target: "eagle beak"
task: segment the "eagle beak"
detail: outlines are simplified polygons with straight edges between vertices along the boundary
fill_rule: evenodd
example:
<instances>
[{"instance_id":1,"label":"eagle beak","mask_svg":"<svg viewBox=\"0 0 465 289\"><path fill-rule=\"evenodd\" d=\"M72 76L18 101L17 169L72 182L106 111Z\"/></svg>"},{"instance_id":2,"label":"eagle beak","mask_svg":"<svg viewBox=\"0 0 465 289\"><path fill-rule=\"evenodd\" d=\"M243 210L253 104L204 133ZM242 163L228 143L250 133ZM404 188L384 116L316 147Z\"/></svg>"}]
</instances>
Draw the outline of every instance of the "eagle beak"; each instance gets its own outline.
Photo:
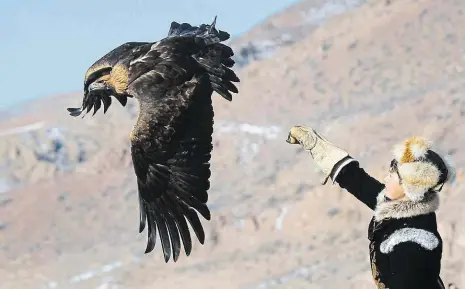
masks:
<instances>
[{"instance_id":1,"label":"eagle beak","mask_svg":"<svg viewBox=\"0 0 465 289\"><path fill-rule=\"evenodd\" d=\"M88 90L90 92L98 90L102 90L106 89L106 85L104 83L98 82L94 82L89 85Z\"/></svg>"}]
</instances>

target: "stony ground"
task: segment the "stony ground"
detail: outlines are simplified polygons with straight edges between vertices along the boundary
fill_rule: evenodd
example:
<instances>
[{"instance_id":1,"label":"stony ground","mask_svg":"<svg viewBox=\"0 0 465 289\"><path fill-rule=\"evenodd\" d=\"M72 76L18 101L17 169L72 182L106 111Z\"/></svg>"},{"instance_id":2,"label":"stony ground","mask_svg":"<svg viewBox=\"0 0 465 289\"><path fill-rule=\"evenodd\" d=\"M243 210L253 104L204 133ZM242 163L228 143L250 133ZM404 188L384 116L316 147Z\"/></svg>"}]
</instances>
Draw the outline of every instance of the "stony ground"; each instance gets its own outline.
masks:
<instances>
[{"instance_id":1,"label":"stony ground","mask_svg":"<svg viewBox=\"0 0 465 289\"><path fill-rule=\"evenodd\" d=\"M204 222L208 239L203 247L196 243L190 257L182 255L177 263L164 264L159 245L152 254L144 255L146 233L138 234L138 208L135 180L130 159L128 135L137 114L136 104L124 109L114 104L108 113L82 119L69 118L65 107L80 105L80 93L58 96L31 103L0 123L0 288L101 288L226 288L262 289L299 288L374 288L370 276L367 249L367 226L372 212L336 186L319 184L322 177L307 154L300 149L285 142L288 129L295 124L310 124L361 161L362 166L381 179L391 158L389 150L396 142L417 133L430 137L438 149L451 155L457 167L457 180L443 189L441 205L438 215L440 230L445 243L442 278L465 288L465 169L463 124L465 120L465 62L463 29L465 22L463 1L393 0L360 2L354 1L304 1L272 17L233 43L238 51L247 44L269 40L274 46L272 53L265 52L239 69L241 92L230 104L215 94L215 127L210 202L213 216L211 222ZM344 13L337 13L341 3L350 9ZM293 41L278 42L284 34Z\"/></svg>"}]
</instances>

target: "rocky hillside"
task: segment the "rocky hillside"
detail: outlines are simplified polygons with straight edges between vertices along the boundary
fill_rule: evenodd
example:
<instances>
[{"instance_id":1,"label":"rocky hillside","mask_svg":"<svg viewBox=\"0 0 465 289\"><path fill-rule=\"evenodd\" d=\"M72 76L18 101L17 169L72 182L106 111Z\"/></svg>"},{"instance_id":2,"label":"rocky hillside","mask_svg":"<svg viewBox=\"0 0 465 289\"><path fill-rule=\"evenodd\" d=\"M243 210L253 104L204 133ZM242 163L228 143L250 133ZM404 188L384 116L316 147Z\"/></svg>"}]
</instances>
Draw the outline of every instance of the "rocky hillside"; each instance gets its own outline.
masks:
<instances>
[{"instance_id":1,"label":"rocky hillside","mask_svg":"<svg viewBox=\"0 0 465 289\"><path fill-rule=\"evenodd\" d=\"M289 7L283 11L266 19L265 21L244 35L237 39L231 40L231 45L236 48L236 54L235 59L239 67L243 67L254 61L263 59L273 57L276 51L283 47L289 46L299 41L308 35L316 28L333 17L347 12L356 8L365 2L365 0L314 0L312 1L302 1Z\"/></svg>"},{"instance_id":2,"label":"rocky hillside","mask_svg":"<svg viewBox=\"0 0 465 289\"><path fill-rule=\"evenodd\" d=\"M305 151L284 142L291 125L302 123L312 125L331 140L350 151L370 173L381 179L391 158L390 147L405 137L420 134L430 137L438 149L450 155L457 166L457 177L454 183L444 188L438 217L440 230L445 243L443 259L443 279L465 288L465 214L462 208L465 203L465 153L461 147L465 140L462 125L465 120L465 67L463 31L465 2L456 0L435 1L431 0L355 1L309 1L303 1L272 17L233 43L237 51L251 43L289 39L285 44L274 45L273 52L244 63L237 71L241 79L240 92L230 104L215 94L215 124L210 203L213 215L211 222L205 222L207 240L204 247L195 242L191 257L181 256L176 264L163 262L159 242L154 252L144 256L146 233L138 234L138 207L135 180L130 159L128 135L137 115L137 107L133 102L127 109L114 104L107 113L81 119L70 118L65 108L80 104L80 93L58 96L30 103L13 116L0 122L0 276L0 289L21 288L186 288L332 288L373 288L367 254L367 227L371 212L336 186L318 184L322 177ZM321 10L329 3L353 7L343 13L332 13L340 8Z\"/></svg>"}]
</instances>

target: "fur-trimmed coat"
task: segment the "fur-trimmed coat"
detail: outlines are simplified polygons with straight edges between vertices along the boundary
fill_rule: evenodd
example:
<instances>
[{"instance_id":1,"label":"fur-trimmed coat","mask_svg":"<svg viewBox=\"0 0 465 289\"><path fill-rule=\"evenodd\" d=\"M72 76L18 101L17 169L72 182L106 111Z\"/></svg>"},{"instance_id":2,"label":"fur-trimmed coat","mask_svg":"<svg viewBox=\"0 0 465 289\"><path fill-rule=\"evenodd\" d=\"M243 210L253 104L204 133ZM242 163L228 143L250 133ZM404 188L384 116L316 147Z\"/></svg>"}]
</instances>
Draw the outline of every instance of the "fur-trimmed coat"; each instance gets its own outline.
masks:
<instances>
[{"instance_id":1,"label":"fur-trimmed coat","mask_svg":"<svg viewBox=\"0 0 465 289\"><path fill-rule=\"evenodd\" d=\"M395 200L386 199L384 192L386 186L368 174L359 166L359 162L349 156L338 163L333 170L332 180L349 192L375 212L368 229L369 251L373 278L378 288L401 289L443 289L444 286L440 276L442 249L442 239L438 232L435 212L440 204L437 193L428 193L423 200L414 203L406 198Z\"/></svg>"}]
</instances>

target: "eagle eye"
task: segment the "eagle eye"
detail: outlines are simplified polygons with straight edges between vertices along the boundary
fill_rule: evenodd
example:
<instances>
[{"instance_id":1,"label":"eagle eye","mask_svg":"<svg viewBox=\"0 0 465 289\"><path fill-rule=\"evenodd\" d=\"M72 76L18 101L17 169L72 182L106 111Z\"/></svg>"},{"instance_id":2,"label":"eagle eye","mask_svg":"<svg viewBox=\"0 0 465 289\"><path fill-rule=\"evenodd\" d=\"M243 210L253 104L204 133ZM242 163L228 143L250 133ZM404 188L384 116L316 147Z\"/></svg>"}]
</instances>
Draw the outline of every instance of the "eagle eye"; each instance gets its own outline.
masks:
<instances>
[{"instance_id":1,"label":"eagle eye","mask_svg":"<svg viewBox=\"0 0 465 289\"><path fill-rule=\"evenodd\" d=\"M93 83L101 83L101 79L103 82L102 76L109 75L111 72L112 68L110 67L105 67L103 68L98 70L94 72L89 76L85 82L84 86L84 90L87 91L88 91L89 86Z\"/></svg>"}]
</instances>

